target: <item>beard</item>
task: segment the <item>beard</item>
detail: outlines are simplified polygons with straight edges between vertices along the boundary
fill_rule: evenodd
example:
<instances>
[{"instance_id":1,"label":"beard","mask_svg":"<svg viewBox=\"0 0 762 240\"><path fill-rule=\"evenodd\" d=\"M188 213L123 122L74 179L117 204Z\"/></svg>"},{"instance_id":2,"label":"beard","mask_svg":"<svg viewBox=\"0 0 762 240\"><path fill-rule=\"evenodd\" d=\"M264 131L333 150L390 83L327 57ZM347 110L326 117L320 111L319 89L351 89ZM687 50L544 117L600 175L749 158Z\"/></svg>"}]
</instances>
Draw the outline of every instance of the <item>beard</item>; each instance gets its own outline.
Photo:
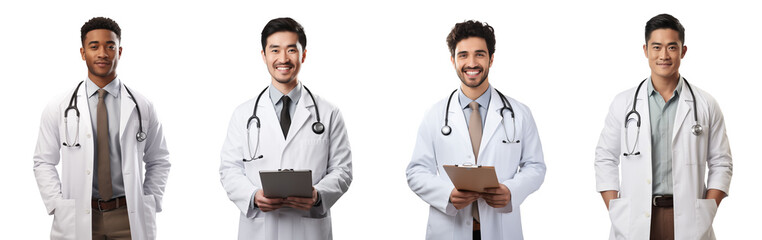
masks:
<instances>
[{"instance_id":1,"label":"beard","mask_svg":"<svg viewBox=\"0 0 762 240\"><path fill-rule=\"evenodd\" d=\"M458 73L458 76L463 84L468 87L471 88L476 88L483 84L488 77L488 75L489 71L484 69L480 67L474 68L467 68L463 67ZM466 76L466 75L465 71L469 69L478 69L482 72L483 76L482 77L478 82L474 83L469 83Z\"/></svg>"}]
</instances>

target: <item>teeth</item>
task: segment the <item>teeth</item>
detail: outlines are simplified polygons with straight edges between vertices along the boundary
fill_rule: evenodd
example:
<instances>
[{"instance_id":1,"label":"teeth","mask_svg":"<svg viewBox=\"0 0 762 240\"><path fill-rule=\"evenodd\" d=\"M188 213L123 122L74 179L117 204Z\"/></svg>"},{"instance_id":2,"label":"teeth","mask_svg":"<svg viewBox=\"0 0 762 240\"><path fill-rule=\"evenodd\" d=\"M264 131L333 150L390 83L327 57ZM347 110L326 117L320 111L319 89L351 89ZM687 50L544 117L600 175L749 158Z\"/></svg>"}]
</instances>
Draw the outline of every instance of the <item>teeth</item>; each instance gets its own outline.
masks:
<instances>
[{"instance_id":1,"label":"teeth","mask_svg":"<svg viewBox=\"0 0 762 240\"><path fill-rule=\"evenodd\" d=\"M471 75L476 75L480 72L476 71L469 71L467 72L466 73L466 74Z\"/></svg>"},{"instance_id":2,"label":"teeth","mask_svg":"<svg viewBox=\"0 0 762 240\"><path fill-rule=\"evenodd\" d=\"M277 70L286 70L290 69L290 67L278 67Z\"/></svg>"}]
</instances>

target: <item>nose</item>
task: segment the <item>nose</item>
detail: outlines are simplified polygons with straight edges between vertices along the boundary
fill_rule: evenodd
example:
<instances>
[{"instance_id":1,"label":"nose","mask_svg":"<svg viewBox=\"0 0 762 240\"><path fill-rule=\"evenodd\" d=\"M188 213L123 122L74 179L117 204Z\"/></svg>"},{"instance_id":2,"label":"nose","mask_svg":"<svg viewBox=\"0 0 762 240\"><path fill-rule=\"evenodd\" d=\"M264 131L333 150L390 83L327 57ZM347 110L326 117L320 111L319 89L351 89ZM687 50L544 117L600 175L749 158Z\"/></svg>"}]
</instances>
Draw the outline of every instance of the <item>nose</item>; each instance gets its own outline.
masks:
<instances>
[{"instance_id":1,"label":"nose","mask_svg":"<svg viewBox=\"0 0 762 240\"><path fill-rule=\"evenodd\" d=\"M106 48L104 47L100 47L96 52L98 58L108 58L108 52Z\"/></svg>"},{"instance_id":2,"label":"nose","mask_svg":"<svg viewBox=\"0 0 762 240\"><path fill-rule=\"evenodd\" d=\"M287 52L285 51L279 51L277 57L278 62L283 63L289 62L289 60L291 59L287 58Z\"/></svg>"},{"instance_id":3,"label":"nose","mask_svg":"<svg viewBox=\"0 0 762 240\"><path fill-rule=\"evenodd\" d=\"M466 67L472 68L473 67L477 67L478 65L478 64L475 58L471 56L469 56L465 61Z\"/></svg>"}]
</instances>

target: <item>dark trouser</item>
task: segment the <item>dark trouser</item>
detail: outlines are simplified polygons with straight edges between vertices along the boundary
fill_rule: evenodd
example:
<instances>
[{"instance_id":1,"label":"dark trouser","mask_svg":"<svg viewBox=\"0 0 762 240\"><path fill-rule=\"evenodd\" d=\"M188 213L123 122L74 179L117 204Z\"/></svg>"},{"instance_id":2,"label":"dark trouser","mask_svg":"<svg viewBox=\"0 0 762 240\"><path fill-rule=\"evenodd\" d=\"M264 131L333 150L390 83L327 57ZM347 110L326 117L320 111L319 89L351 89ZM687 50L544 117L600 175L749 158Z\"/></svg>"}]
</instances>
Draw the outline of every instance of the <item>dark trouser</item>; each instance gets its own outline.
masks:
<instances>
[{"instance_id":1,"label":"dark trouser","mask_svg":"<svg viewBox=\"0 0 762 240\"><path fill-rule=\"evenodd\" d=\"M473 233L473 238L471 239L476 240L481 240L481 237L480 230L474 230Z\"/></svg>"},{"instance_id":2,"label":"dark trouser","mask_svg":"<svg viewBox=\"0 0 762 240\"><path fill-rule=\"evenodd\" d=\"M651 222L650 237L651 240L670 240L674 239L674 207L660 207L652 206Z\"/></svg>"},{"instance_id":3,"label":"dark trouser","mask_svg":"<svg viewBox=\"0 0 762 240\"><path fill-rule=\"evenodd\" d=\"M92 240L99 240L112 239L116 240L131 239L130 226L129 224L128 211L126 206L109 211L102 212L96 209L92 209Z\"/></svg>"}]
</instances>

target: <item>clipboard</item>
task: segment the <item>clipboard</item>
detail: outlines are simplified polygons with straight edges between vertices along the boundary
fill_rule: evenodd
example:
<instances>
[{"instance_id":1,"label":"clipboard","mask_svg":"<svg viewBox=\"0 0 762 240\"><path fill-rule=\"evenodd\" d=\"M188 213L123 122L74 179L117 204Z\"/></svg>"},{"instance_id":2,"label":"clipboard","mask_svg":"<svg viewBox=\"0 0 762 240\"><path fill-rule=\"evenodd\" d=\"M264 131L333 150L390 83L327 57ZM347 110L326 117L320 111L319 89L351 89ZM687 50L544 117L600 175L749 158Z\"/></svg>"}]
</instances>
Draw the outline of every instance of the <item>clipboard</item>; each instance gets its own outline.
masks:
<instances>
[{"instance_id":1,"label":"clipboard","mask_svg":"<svg viewBox=\"0 0 762 240\"><path fill-rule=\"evenodd\" d=\"M313 190L311 172L310 170L277 169L279 170L263 170L259 172L262 185L262 189L265 197L272 198L301 197L311 198Z\"/></svg>"},{"instance_id":2,"label":"clipboard","mask_svg":"<svg viewBox=\"0 0 762 240\"><path fill-rule=\"evenodd\" d=\"M456 189L463 191L464 190L478 192L484 192L486 188L495 188L500 186L493 166L456 165L443 165L446 172Z\"/></svg>"}]
</instances>

